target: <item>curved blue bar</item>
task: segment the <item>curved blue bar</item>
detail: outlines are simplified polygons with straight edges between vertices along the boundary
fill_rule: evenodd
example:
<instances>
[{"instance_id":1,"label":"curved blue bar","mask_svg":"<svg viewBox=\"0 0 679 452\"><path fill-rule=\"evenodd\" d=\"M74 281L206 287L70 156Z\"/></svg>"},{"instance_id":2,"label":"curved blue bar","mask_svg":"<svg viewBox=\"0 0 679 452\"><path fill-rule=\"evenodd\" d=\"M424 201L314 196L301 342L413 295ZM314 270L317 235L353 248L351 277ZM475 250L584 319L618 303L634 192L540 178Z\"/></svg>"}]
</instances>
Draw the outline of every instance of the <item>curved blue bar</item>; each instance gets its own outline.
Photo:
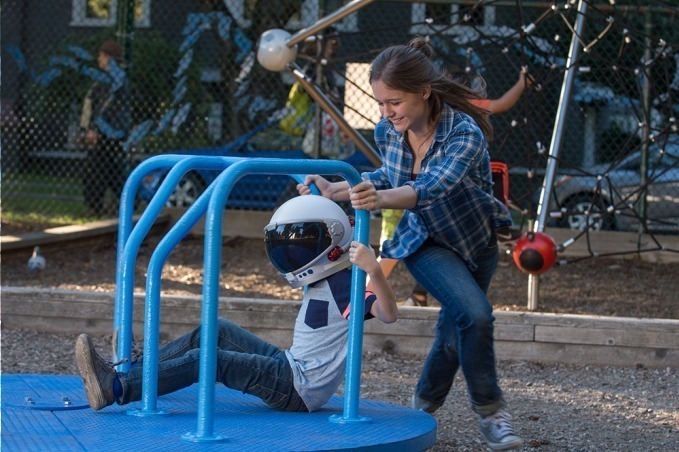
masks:
<instances>
[{"instance_id":1,"label":"curved blue bar","mask_svg":"<svg viewBox=\"0 0 679 452\"><path fill-rule=\"evenodd\" d=\"M137 191L144 177L151 172L159 169L170 168L184 157L177 155L158 155L150 158L141 163L131 172L126 181L122 190L119 211L119 219L117 257L117 264L120 264L123 249L132 229L132 221L134 210L134 201L136 197ZM118 327L117 306L114 306L114 329Z\"/></svg>"},{"instance_id":2,"label":"curved blue bar","mask_svg":"<svg viewBox=\"0 0 679 452\"><path fill-rule=\"evenodd\" d=\"M162 270L170 253L205 213L214 184L211 184L191 206L181 218L162 239L156 247L149 263L146 285L144 341L144 358L143 362L141 410L131 413L137 415L146 415L158 413L157 408L157 396L159 352L160 299ZM185 173L194 169L209 169L222 170L242 158L211 156L196 156L186 158L174 166L166 177L152 202L159 198L163 205ZM150 204L147 209L151 208Z\"/></svg>"},{"instance_id":3,"label":"curved blue bar","mask_svg":"<svg viewBox=\"0 0 679 452\"><path fill-rule=\"evenodd\" d=\"M355 168L345 162L339 161L298 160L286 159L262 159L247 159L235 163L225 170L214 182L215 188L209 203L206 221L204 275L199 378L198 419L197 433L191 437L207 440L221 438L213 435L214 417L214 400L216 377L216 360L219 282L219 271L221 262L222 216L228 195L238 179L247 174L304 174L317 173L342 175L352 186L361 182L361 178ZM352 419L357 414L360 377L360 364L362 349L363 316L350 316L349 336L345 401L345 418ZM364 291L366 280L366 274L355 266L352 269L352 287L351 300L353 312L364 312ZM369 213L365 211L356 211L356 236L361 242L368 245L369 225Z\"/></svg>"},{"instance_id":4,"label":"curved blue bar","mask_svg":"<svg viewBox=\"0 0 679 452\"><path fill-rule=\"evenodd\" d=\"M360 386L364 319L363 315L351 315L348 336L348 353L346 367L344 402L344 412L342 417L344 421L364 420L358 415L358 409L360 394ZM366 273L356 266L352 266L351 303L353 312L363 313L365 304ZM356 210L355 240L370 247L369 239L370 213L365 210Z\"/></svg>"},{"instance_id":5,"label":"curved blue bar","mask_svg":"<svg viewBox=\"0 0 679 452\"><path fill-rule=\"evenodd\" d=\"M133 296L134 280L134 274L126 279L124 271L125 264L130 258L135 259L138 246L131 256L126 256L125 251L132 229L132 220L134 212L134 201L139 187L144 177L151 172L160 169L170 168L186 157L181 155L159 155L147 159L134 169L128 177L122 190L119 211L119 218L116 275L116 289L114 301L113 330L118 330L118 353L127 353L125 357L130 358L132 327L131 323L125 323L121 318L123 306L129 304ZM152 216L148 214L141 217L137 224L142 240L155 221L158 214ZM121 347L121 338L126 336L130 338L126 347ZM118 368L123 371L129 370L129 364L123 364ZM116 356L113 360L118 361L121 356ZM141 234L143 228L145 232ZM132 252L131 248L128 253Z\"/></svg>"},{"instance_id":6,"label":"curved blue bar","mask_svg":"<svg viewBox=\"0 0 679 452\"><path fill-rule=\"evenodd\" d=\"M134 279L135 261L142 242L150 230L176 186L187 171L197 165L198 162L202 162L203 167L210 167L210 163L215 157L180 156L180 160L167 175L125 242L121 258L117 268L118 275L121 279L118 289L120 293L120 300L118 316L118 360L127 360L119 365L119 371L126 372L130 370L131 347L133 331ZM185 164L185 160L191 162Z\"/></svg>"},{"instance_id":7,"label":"curved blue bar","mask_svg":"<svg viewBox=\"0 0 679 452\"><path fill-rule=\"evenodd\" d=\"M149 209L145 211L138 223L140 237L135 236L135 243L139 238L139 243L126 249L133 228L132 223L134 212L134 202L139 187L144 177L151 172L161 169L171 168L179 162L187 158L194 158L194 155L157 155L149 158L134 169L128 177L122 190L119 211L119 218L116 275L116 290L114 299L113 330L118 330L118 343L117 348L119 356L113 356L114 362L124 358L130 359L132 331L132 319L129 318L133 309L134 275L133 267L141 242L155 222L159 211L155 215L148 213ZM299 183L303 183L305 174L296 174L290 176ZM123 363L118 366L118 370L125 372L129 370L129 363ZM319 194L317 187L311 186L312 193ZM229 161L235 161L241 158L231 157ZM219 164L216 169L223 168ZM121 317L126 320L121 322ZM163 196L164 201L168 200Z\"/></svg>"}]
</instances>

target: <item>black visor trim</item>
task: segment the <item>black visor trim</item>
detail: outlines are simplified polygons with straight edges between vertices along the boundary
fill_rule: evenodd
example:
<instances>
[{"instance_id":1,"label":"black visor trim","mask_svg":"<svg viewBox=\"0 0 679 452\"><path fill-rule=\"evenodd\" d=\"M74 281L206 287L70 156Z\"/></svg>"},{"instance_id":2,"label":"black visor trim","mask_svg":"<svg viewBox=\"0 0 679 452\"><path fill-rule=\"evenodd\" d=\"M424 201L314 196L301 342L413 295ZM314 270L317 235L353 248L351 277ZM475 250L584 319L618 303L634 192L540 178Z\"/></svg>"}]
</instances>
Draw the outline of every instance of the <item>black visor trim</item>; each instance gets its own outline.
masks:
<instances>
[{"instance_id":1,"label":"black visor trim","mask_svg":"<svg viewBox=\"0 0 679 452\"><path fill-rule=\"evenodd\" d=\"M265 230L265 246L267 255L276 268L283 273L293 272L307 265L331 246L332 240L327 225L323 222L298 222L294 223L273 225Z\"/></svg>"}]
</instances>

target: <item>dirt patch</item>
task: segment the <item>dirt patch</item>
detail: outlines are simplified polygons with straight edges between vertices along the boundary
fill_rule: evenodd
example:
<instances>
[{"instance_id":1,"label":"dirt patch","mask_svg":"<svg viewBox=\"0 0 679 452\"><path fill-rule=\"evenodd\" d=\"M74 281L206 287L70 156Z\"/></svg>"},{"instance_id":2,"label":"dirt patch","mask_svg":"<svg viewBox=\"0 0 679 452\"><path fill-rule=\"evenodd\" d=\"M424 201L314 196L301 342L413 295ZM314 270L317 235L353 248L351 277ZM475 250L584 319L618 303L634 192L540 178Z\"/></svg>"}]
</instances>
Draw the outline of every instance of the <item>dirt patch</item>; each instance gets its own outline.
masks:
<instances>
[{"instance_id":1,"label":"dirt patch","mask_svg":"<svg viewBox=\"0 0 679 452\"><path fill-rule=\"evenodd\" d=\"M594 258L555 268L540 276L540 286L538 312L672 319L679 319L679 263L657 264L634 259L598 259ZM115 287L116 245L111 241L85 248L60 249L54 246L42 249L47 261L46 270L36 275L29 275L26 264L31 251L4 253L2 261L2 285L12 286L95 291L113 291ZM300 300L302 291L291 289L267 259L261 240L232 238L225 239L222 249L220 296L288 299ZM170 255L163 271L162 290L164 294L198 295L202 293L203 271L203 241L199 238L186 238ZM503 254L488 296L497 311L527 311L527 275L518 270L508 255ZM139 252L134 283L138 291L143 291L148 262L160 238L154 235L146 241ZM389 279L399 300L406 300L414 281L404 265L399 264Z\"/></svg>"}]
</instances>

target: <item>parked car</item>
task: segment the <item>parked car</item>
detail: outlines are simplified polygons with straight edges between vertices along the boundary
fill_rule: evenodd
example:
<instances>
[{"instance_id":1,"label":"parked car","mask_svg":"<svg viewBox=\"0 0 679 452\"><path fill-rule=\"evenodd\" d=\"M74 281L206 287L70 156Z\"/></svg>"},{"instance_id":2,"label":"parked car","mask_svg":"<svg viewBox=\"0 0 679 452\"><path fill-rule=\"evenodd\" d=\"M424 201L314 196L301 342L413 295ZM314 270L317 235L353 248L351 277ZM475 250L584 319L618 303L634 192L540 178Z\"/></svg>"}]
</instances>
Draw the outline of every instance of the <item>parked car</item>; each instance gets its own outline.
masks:
<instances>
[{"instance_id":1,"label":"parked car","mask_svg":"<svg viewBox=\"0 0 679 452\"><path fill-rule=\"evenodd\" d=\"M648 149L647 189L644 191L641 181L641 171L642 155L640 150L631 154L616 164L602 164L576 171L569 170L560 172L556 176L548 208L550 213L557 213L555 225L576 230L637 230L639 226L639 211L641 196L646 195L648 228L657 231L679 231L679 137L672 134L667 141L653 144Z\"/></svg>"},{"instance_id":2,"label":"parked car","mask_svg":"<svg viewBox=\"0 0 679 452\"><path fill-rule=\"evenodd\" d=\"M296 194L296 182L288 176L280 175L246 175L236 183L227 200L227 208L251 210L272 210ZM221 172L217 170L195 170L187 173L178 184L167 202L167 207L188 207L196 200L209 184L215 180ZM172 151L171 153L191 155L212 155L237 157L306 159L310 158L302 150L290 151L232 151L227 147ZM141 201L150 201L167 174L169 170L156 170L144 177L137 196ZM360 172L374 170L374 167L363 153L357 152L345 160Z\"/></svg>"}]
</instances>

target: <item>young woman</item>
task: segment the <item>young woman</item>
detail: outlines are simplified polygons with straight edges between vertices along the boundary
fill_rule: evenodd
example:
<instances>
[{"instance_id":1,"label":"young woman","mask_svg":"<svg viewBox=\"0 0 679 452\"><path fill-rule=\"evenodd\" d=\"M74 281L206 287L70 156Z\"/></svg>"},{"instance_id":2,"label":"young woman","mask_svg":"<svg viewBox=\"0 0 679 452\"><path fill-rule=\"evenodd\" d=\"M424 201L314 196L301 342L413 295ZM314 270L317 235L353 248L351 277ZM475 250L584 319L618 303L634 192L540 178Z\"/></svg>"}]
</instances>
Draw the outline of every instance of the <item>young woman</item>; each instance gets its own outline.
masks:
<instances>
[{"instance_id":1,"label":"young woman","mask_svg":"<svg viewBox=\"0 0 679 452\"><path fill-rule=\"evenodd\" d=\"M385 257L404 261L414 278L442 304L434 340L412 399L413 407L433 412L445 402L459 366L464 373L473 410L479 415L480 430L491 449L519 448L523 441L513 431L497 379L493 341L493 308L485 295L499 260L495 228L512 224L506 207L493 197L490 161L486 141L492 133L487 112L469 102L478 97L473 91L445 76L432 62L433 51L423 38L416 38L408 44L389 47L377 56L371 65L370 82L383 118L375 127L375 140L385 163L374 172L364 174L365 181L350 189L346 182L331 183L319 175L310 175L297 188L302 195L310 193L309 184L314 183L324 196L337 201L350 199L354 208L372 210L387 208L406 209L392 239L383 243L382 252Z\"/></svg>"},{"instance_id":2,"label":"young woman","mask_svg":"<svg viewBox=\"0 0 679 452\"><path fill-rule=\"evenodd\" d=\"M470 99L472 104L485 110L488 115L500 114L509 111L518 101L526 88L532 86L532 81L527 75L527 68L523 67L515 84L498 98L486 98L485 81L480 75L472 78L465 71L449 72L450 77L458 83L468 87L481 97ZM391 238L396 227L402 216L403 210L383 209L382 214L382 229L379 243ZM403 304L407 306L428 306L428 293L419 283L415 283L410 295ZM499 242L507 242L516 240L520 235L518 231L506 227L501 230L496 230ZM380 258L380 264L387 278L399 261L387 258Z\"/></svg>"}]
</instances>

